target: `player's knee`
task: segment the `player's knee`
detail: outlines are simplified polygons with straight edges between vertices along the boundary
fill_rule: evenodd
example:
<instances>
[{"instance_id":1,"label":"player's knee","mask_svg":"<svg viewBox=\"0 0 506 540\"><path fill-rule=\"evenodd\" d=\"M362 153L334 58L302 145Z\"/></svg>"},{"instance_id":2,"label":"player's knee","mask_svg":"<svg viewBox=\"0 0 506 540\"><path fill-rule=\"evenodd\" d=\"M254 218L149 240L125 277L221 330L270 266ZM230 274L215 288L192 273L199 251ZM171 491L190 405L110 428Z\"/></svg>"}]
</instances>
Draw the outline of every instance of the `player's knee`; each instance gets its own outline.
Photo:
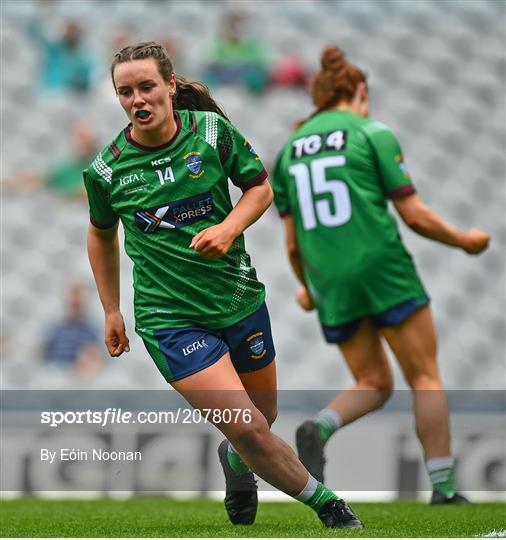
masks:
<instances>
[{"instance_id":1,"label":"player's knee","mask_svg":"<svg viewBox=\"0 0 506 540\"><path fill-rule=\"evenodd\" d=\"M361 378L360 382L363 387L371 389L371 390L379 393L384 402L389 399L393 391L393 380L391 374L385 373L386 374L371 375L367 375Z\"/></svg>"},{"instance_id":2,"label":"player's knee","mask_svg":"<svg viewBox=\"0 0 506 540\"><path fill-rule=\"evenodd\" d=\"M241 453L244 452L248 453L252 452L257 453L261 452L266 440L269 435L269 426L265 417L253 418L251 422L236 426L233 433L229 437L229 439L237 450Z\"/></svg>"},{"instance_id":3,"label":"player's knee","mask_svg":"<svg viewBox=\"0 0 506 540\"><path fill-rule=\"evenodd\" d=\"M418 372L411 374L408 378L408 382L410 386L413 390L442 390L442 385L438 372Z\"/></svg>"}]
</instances>

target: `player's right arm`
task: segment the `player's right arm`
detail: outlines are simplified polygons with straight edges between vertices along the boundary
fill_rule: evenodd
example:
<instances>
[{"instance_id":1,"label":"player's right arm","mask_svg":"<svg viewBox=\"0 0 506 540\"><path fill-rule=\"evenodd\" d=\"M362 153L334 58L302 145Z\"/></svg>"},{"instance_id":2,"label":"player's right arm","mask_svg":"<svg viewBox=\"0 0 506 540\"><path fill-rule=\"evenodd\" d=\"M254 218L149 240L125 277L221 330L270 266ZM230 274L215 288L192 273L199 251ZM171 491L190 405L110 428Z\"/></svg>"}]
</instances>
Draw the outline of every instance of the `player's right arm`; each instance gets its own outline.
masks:
<instances>
[{"instance_id":1,"label":"player's right arm","mask_svg":"<svg viewBox=\"0 0 506 540\"><path fill-rule=\"evenodd\" d=\"M308 290L303 270L303 267L297 240L294 221L290 206L286 183L286 177L283 173L282 161L283 159L283 152L282 150L273 169L272 182L275 204L283 221L285 237L285 244L288 257L291 267L295 275L301 284L297 290L295 295L297 303L305 310L309 311L314 309L314 304Z\"/></svg>"},{"instance_id":2,"label":"player's right arm","mask_svg":"<svg viewBox=\"0 0 506 540\"><path fill-rule=\"evenodd\" d=\"M452 246L460 248L470 254L479 254L487 248L490 240L490 236L479 229L473 228L466 232L459 229L446 222L435 212L430 208L415 194L402 198L394 199L393 203L397 211L405 223L413 230L417 233L430 239Z\"/></svg>"},{"instance_id":3,"label":"player's right arm","mask_svg":"<svg viewBox=\"0 0 506 540\"><path fill-rule=\"evenodd\" d=\"M87 242L88 248L88 255L98 292L105 313L105 343L110 355L114 357L120 356L124 352L129 352L129 342L126 332L123 318L120 309L120 281L119 277L120 263L118 233L118 222L112 227L105 229L99 228L90 223L89 225Z\"/></svg>"},{"instance_id":4,"label":"player's right arm","mask_svg":"<svg viewBox=\"0 0 506 540\"><path fill-rule=\"evenodd\" d=\"M297 289L296 294L296 301L303 309L309 311L315 308L311 297L308 291L303 271L302 264L298 247L292 214L287 214L283 216L283 220L285 235L285 243L290 264L294 273L302 286Z\"/></svg>"},{"instance_id":5,"label":"player's right arm","mask_svg":"<svg viewBox=\"0 0 506 540\"><path fill-rule=\"evenodd\" d=\"M119 218L112 208L110 202L110 197L107 187L107 182L95 175L93 171L87 169L84 173L84 181L88 197L90 212L90 221L87 239L88 255L94 276L98 292L105 313L105 343L110 355L114 357L119 356L124 352L129 352L129 341L126 335L124 322L120 309L120 257L119 252L118 229Z\"/></svg>"}]
</instances>

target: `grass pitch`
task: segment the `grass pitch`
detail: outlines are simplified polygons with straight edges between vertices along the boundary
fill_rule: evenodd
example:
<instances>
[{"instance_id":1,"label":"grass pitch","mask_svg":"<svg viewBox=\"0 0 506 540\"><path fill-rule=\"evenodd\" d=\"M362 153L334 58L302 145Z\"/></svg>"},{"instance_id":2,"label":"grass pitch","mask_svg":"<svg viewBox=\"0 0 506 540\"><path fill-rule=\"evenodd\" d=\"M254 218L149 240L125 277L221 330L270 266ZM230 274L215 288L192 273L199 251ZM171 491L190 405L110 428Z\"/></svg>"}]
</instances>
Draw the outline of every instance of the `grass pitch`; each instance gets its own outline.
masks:
<instances>
[{"instance_id":1,"label":"grass pitch","mask_svg":"<svg viewBox=\"0 0 506 540\"><path fill-rule=\"evenodd\" d=\"M351 505L366 527L362 530L327 529L322 526L314 512L301 504L261 502L254 526L234 526L229 523L222 503L208 500L174 501L169 499L151 498L140 498L122 501L109 499L88 501L67 500L53 501L35 499L7 500L1 502L0 537L291 537L477 537L494 534L504 535L506 527L506 503L486 503L467 506L445 506L432 507L426 504L405 502L393 503L356 503Z\"/></svg>"}]
</instances>

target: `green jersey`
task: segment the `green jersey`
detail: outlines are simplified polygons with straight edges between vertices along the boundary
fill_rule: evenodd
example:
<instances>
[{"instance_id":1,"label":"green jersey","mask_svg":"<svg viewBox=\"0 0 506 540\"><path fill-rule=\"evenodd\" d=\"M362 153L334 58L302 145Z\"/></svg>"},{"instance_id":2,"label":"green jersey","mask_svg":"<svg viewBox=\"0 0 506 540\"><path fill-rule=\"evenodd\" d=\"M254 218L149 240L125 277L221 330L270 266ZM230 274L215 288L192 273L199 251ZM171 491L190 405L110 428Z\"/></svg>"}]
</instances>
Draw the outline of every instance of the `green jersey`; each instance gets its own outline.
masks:
<instances>
[{"instance_id":1,"label":"green jersey","mask_svg":"<svg viewBox=\"0 0 506 540\"><path fill-rule=\"evenodd\" d=\"M281 215L290 213L293 217L298 245L307 284L318 311L321 323L331 327L368 315L377 314L406 300L426 296L410 255L403 246L394 216L388 212L388 199L409 195L415 191L405 165L399 144L389 128L383 124L345 111L324 111L314 116L296 131L280 153L273 174L275 203Z\"/></svg>"},{"instance_id":2,"label":"green jersey","mask_svg":"<svg viewBox=\"0 0 506 540\"><path fill-rule=\"evenodd\" d=\"M83 173L89 201L91 222L98 228L110 228L120 219L124 228L125 250L134 263L133 277L136 329L141 335L156 330L196 326L213 329L225 328L246 317L260 307L265 297L264 285L258 281L245 248L244 236L239 236L223 259L213 260L205 259L189 246L194 235L204 229L222 222L233 208L228 187L228 178L244 191L266 180L267 174L259 158L249 143L228 121L215 113L183 110L175 112L177 131L172 140L159 147L145 147L135 142L130 135L131 125L122 131L110 145L106 146Z\"/></svg>"}]
</instances>

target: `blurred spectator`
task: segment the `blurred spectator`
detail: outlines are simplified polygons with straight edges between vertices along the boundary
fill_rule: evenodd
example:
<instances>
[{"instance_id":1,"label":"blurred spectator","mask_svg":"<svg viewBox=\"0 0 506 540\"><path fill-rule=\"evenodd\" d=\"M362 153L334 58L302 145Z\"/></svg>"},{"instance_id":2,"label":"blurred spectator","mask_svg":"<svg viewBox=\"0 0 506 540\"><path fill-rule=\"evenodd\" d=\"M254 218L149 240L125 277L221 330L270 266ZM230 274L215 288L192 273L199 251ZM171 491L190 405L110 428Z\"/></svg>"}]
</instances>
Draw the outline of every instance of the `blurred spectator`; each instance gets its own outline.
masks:
<instances>
[{"instance_id":1,"label":"blurred spectator","mask_svg":"<svg viewBox=\"0 0 506 540\"><path fill-rule=\"evenodd\" d=\"M125 47L129 45L131 41L135 41L137 33L134 27L129 24L120 24L117 26L113 27L107 37L106 46L108 53L104 57L99 69L99 75L100 79L96 86L96 92L93 94L97 96L99 102L104 103L112 103L116 104L117 98L115 92L110 90L113 88L110 71L110 64L115 54Z\"/></svg>"},{"instance_id":2,"label":"blurred spectator","mask_svg":"<svg viewBox=\"0 0 506 540\"><path fill-rule=\"evenodd\" d=\"M80 283L72 283L65 292L65 314L62 320L54 323L48 330L43 340L42 351L42 357L44 361L58 365L64 368L68 368L82 379L89 380L93 378L103 366L103 358L101 350L101 344L97 330L86 314L85 295L85 287Z\"/></svg>"},{"instance_id":3,"label":"blurred spectator","mask_svg":"<svg viewBox=\"0 0 506 540\"><path fill-rule=\"evenodd\" d=\"M44 172L36 171L31 169L19 172L15 178L7 180L4 184L5 191L30 191L44 187L69 200L80 200L85 201L85 193L82 172L90 163L98 152L99 148L96 134L91 129L84 121L78 121L71 130L72 150L64 159L53 164Z\"/></svg>"},{"instance_id":4,"label":"blurred spectator","mask_svg":"<svg viewBox=\"0 0 506 540\"><path fill-rule=\"evenodd\" d=\"M298 87L303 89L307 88L310 79L308 71L303 62L296 54L291 53L282 57L272 72L271 80L272 84L278 87Z\"/></svg>"},{"instance_id":5,"label":"blurred spectator","mask_svg":"<svg viewBox=\"0 0 506 540\"><path fill-rule=\"evenodd\" d=\"M54 36L41 16L31 20L28 26L28 33L38 48L41 56L40 67L40 81L42 89L48 91L69 90L79 92L86 92L90 90L95 66L94 58L83 42L83 30L77 21L70 19L63 20L61 26Z\"/></svg>"},{"instance_id":6,"label":"blurred spectator","mask_svg":"<svg viewBox=\"0 0 506 540\"><path fill-rule=\"evenodd\" d=\"M266 88L269 82L269 76L266 55L265 43L246 35L246 16L238 13L229 13L223 18L222 34L210 45L210 53L203 77L206 83L211 86L226 85L241 85L254 94L261 94Z\"/></svg>"}]
</instances>

